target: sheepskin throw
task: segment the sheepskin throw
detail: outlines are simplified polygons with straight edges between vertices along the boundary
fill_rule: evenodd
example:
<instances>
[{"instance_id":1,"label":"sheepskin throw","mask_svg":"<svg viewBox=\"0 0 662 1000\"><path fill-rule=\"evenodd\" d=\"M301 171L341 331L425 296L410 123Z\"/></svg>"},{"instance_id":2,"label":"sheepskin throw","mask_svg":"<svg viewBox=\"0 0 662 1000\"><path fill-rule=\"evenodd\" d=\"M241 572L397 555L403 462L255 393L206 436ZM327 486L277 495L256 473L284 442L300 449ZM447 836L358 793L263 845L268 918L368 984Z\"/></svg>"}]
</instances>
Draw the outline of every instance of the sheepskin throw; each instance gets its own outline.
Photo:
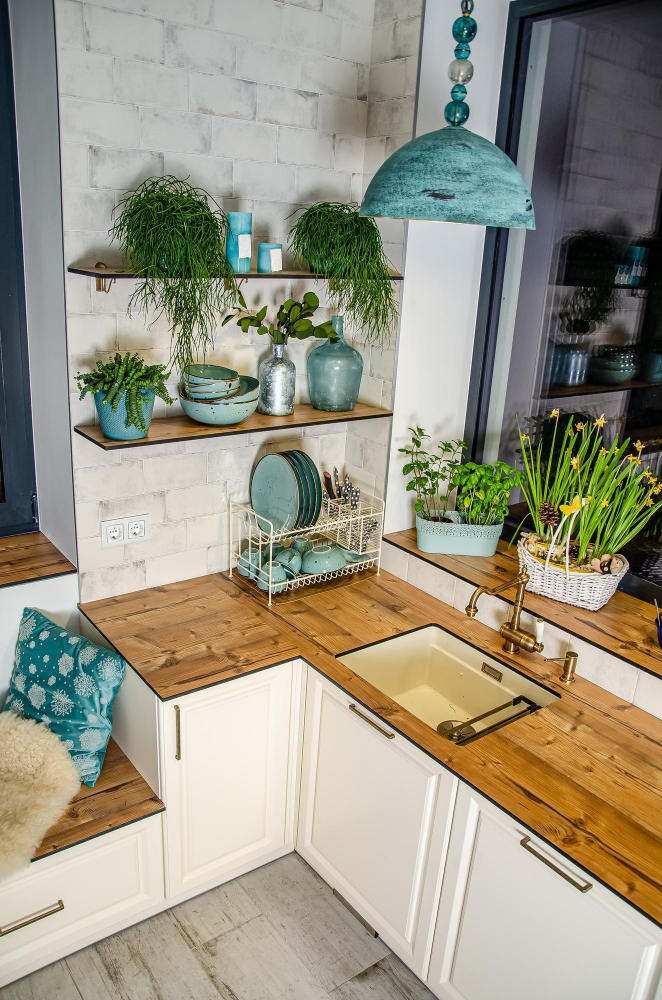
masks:
<instances>
[{"instance_id":1,"label":"sheepskin throw","mask_svg":"<svg viewBox=\"0 0 662 1000\"><path fill-rule=\"evenodd\" d=\"M63 742L47 726L9 712L0 714L0 879L5 878L28 865L49 828L58 820L80 787L80 776Z\"/></svg>"}]
</instances>

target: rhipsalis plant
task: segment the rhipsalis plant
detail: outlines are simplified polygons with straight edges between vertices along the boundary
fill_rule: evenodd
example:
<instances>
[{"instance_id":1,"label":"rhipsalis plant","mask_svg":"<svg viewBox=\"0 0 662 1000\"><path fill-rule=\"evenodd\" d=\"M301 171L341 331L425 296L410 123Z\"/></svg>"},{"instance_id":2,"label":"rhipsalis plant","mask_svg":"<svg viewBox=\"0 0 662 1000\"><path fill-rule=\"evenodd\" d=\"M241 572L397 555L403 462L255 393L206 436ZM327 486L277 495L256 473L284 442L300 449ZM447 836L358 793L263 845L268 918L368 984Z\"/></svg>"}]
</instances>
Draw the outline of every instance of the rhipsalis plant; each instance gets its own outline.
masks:
<instances>
[{"instance_id":1,"label":"rhipsalis plant","mask_svg":"<svg viewBox=\"0 0 662 1000\"><path fill-rule=\"evenodd\" d=\"M249 313L243 295L239 291L239 301L242 308L240 312L226 317L223 322L223 326L235 318L238 326L246 333L252 328L256 328L259 335L269 335L273 343L285 345L291 337L302 340L312 337L320 339L335 339L335 332L330 320L317 325L313 323L312 317L319 306L319 299L313 292L304 293L302 303L289 298L278 309L275 323L266 323L267 306L262 307L257 313Z\"/></svg>"},{"instance_id":2,"label":"rhipsalis plant","mask_svg":"<svg viewBox=\"0 0 662 1000\"><path fill-rule=\"evenodd\" d=\"M130 299L129 309L165 314L172 332L172 364L181 369L212 347L216 326L221 314L238 304L235 274L225 255L226 214L206 192L172 176L148 178L115 207L121 212L108 234L119 242L128 264L140 280Z\"/></svg>"},{"instance_id":3,"label":"rhipsalis plant","mask_svg":"<svg viewBox=\"0 0 662 1000\"><path fill-rule=\"evenodd\" d=\"M389 272L389 263L384 253L380 232L373 219L360 216L357 204L323 202L306 209L291 229L289 236L290 246L298 266L309 266L316 278L327 278L329 295L334 312L341 314L356 327L366 342L382 345L389 342L397 316L397 298Z\"/></svg>"},{"instance_id":4,"label":"rhipsalis plant","mask_svg":"<svg viewBox=\"0 0 662 1000\"><path fill-rule=\"evenodd\" d=\"M437 443L437 452L427 452L423 443L432 440L422 427L409 428L412 437L410 446L399 448L399 452L405 454L409 459L405 464L402 471L409 480L406 490L416 493L415 510L421 517L430 520L439 520L443 518L443 513L447 508L450 493L453 487L453 476L459 463L462 452L466 445L464 441L458 440Z\"/></svg>"},{"instance_id":5,"label":"rhipsalis plant","mask_svg":"<svg viewBox=\"0 0 662 1000\"><path fill-rule=\"evenodd\" d=\"M127 353L123 356L116 352L114 359L106 363L97 360L95 369L90 373L80 373L76 375L81 401L89 393L104 392L103 404L111 407L112 412L116 412L123 393L126 393L126 428L133 426L144 432L147 428L142 409L148 398L147 391L151 392L169 404L175 402L168 394L165 382L167 370L163 365L153 365L147 366L139 355Z\"/></svg>"}]
</instances>

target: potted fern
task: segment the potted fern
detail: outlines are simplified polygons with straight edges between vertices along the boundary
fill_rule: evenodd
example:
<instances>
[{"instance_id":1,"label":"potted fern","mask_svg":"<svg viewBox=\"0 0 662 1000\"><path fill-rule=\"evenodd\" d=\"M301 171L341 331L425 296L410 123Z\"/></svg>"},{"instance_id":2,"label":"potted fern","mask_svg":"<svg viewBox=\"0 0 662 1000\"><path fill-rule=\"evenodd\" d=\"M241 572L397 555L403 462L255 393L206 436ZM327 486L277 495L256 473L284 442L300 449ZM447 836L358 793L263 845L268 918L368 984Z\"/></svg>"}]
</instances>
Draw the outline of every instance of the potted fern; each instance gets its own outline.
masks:
<instances>
[{"instance_id":1,"label":"potted fern","mask_svg":"<svg viewBox=\"0 0 662 1000\"><path fill-rule=\"evenodd\" d=\"M181 370L212 347L217 323L221 314L237 305L237 289L235 275L225 253L227 218L224 212L206 192L172 176L148 178L135 190L128 193L115 208L119 214L108 234L120 244L127 263L139 280L129 302L129 310L138 309L146 314L152 311L165 314L172 331L172 364Z\"/></svg>"},{"instance_id":2,"label":"potted fern","mask_svg":"<svg viewBox=\"0 0 662 1000\"><path fill-rule=\"evenodd\" d=\"M328 279L329 300L334 312L343 316L361 331L366 343L381 345L388 344L397 316L397 302L379 230L373 219L359 216L358 204L322 202L306 209L289 232L290 247L298 267L308 266L315 277Z\"/></svg>"},{"instance_id":3,"label":"potted fern","mask_svg":"<svg viewBox=\"0 0 662 1000\"><path fill-rule=\"evenodd\" d=\"M123 356L116 352L114 359L104 364L99 360L91 373L77 373L76 378L82 401L89 392L93 393L100 424L106 438L118 440L131 440L146 437L149 427L156 395L169 404L175 401L170 397L165 384L167 369L161 365L146 365L140 355L127 353Z\"/></svg>"}]
</instances>

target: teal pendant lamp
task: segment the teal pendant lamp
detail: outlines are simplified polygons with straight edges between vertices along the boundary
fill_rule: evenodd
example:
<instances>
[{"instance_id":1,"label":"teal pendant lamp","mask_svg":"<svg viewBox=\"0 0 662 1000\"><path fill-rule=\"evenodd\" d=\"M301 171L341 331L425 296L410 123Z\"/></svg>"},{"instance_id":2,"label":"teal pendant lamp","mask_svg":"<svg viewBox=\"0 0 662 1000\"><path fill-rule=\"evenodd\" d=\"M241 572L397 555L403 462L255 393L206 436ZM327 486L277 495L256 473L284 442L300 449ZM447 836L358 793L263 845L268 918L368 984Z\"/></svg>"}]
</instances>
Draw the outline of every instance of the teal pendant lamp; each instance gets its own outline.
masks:
<instances>
[{"instance_id":1,"label":"teal pendant lamp","mask_svg":"<svg viewBox=\"0 0 662 1000\"><path fill-rule=\"evenodd\" d=\"M456 42L455 57L448 70L452 82L451 99L444 111L447 127L418 137L398 149L377 171L367 189L360 211L361 216L449 222L531 230L535 229L535 217L530 192L512 160L491 142L463 127L471 113L466 102L466 85L473 77L474 67L469 59L471 42L477 34L477 25L473 16L474 0L461 0L462 15L453 23L453 36Z\"/></svg>"}]
</instances>

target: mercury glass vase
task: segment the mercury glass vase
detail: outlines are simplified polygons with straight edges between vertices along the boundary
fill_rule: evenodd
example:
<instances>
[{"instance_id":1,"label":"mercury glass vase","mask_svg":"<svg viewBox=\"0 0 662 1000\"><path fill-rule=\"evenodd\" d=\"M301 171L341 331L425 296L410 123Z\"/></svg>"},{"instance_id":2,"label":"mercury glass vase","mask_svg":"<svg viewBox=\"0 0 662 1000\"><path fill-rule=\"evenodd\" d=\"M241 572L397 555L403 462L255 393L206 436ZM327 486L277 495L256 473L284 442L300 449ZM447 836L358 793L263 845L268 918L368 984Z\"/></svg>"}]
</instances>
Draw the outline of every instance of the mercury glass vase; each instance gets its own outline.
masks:
<instances>
[{"instance_id":1,"label":"mercury glass vase","mask_svg":"<svg viewBox=\"0 0 662 1000\"><path fill-rule=\"evenodd\" d=\"M314 408L325 411L345 411L354 409L358 398L363 368L363 360L361 354L345 342L343 334L343 316L332 316L332 323L337 339L333 342L326 340L309 354L307 362L308 383L310 399Z\"/></svg>"},{"instance_id":2,"label":"mercury glass vase","mask_svg":"<svg viewBox=\"0 0 662 1000\"><path fill-rule=\"evenodd\" d=\"M258 412L269 415L280 416L292 414L294 409L296 378L296 368L293 362L284 356L284 344L272 344L272 355L260 363L258 375L260 386L259 395Z\"/></svg>"}]
</instances>

